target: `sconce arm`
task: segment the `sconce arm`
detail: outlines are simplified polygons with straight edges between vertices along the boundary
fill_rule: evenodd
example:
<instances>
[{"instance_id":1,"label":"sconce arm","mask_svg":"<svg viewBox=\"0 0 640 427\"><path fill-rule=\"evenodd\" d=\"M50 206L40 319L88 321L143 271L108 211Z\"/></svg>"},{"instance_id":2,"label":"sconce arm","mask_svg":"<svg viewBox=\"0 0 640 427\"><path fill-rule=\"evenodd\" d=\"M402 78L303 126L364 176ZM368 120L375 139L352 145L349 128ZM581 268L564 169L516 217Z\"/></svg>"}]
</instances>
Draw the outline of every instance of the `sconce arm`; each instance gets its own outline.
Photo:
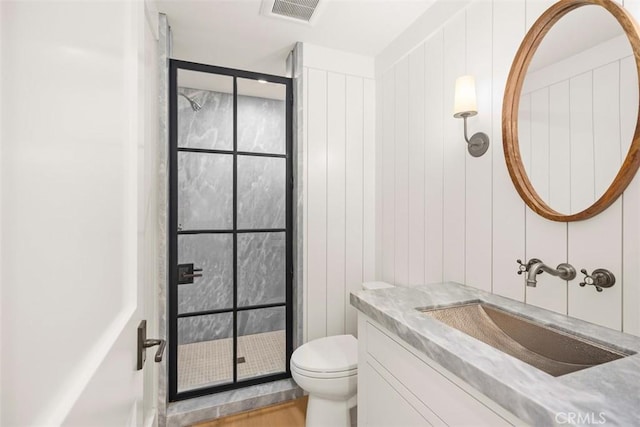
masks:
<instances>
[{"instance_id":1,"label":"sconce arm","mask_svg":"<svg viewBox=\"0 0 640 427\"><path fill-rule=\"evenodd\" d=\"M468 115L464 115L463 117L464 123L464 135L465 141L469 144L470 142L469 137L468 139L467 126L467 118L469 117Z\"/></svg>"},{"instance_id":2,"label":"sconce arm","mask_svg":"<svg viewBox=\"0 0 640 427\"><path fill-rule=\"evenodd\" d=\"M472 115L468 113L464 113L457 117L462 117L464 122L464 136L465 140L468 145L468 152L474 157L479 157L483 155L487 150L489 146L489 139L488 135L482 132L479 132L472 135L470 139L468 136L467 119Z\"/></svg>"}]
</instances>

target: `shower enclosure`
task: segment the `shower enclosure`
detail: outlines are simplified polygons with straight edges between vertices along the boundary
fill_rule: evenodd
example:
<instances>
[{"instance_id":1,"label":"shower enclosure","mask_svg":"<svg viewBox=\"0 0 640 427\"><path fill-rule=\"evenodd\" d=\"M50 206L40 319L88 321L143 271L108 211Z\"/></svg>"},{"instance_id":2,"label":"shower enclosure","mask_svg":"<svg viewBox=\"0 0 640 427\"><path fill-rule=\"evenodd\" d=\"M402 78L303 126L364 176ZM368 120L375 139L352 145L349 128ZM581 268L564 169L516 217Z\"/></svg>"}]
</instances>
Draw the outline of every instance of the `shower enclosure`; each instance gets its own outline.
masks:
<instances>
[{"instance_id":1,"label":"shower enclosure","mask_svg":"<svg viewBox=\"0 0 640 427\"><path fill-rule=\"evenodd\" d=\"M287 78L186 62L170 60L169 269L169 399L173 401L289 377L289 360L292 350L292 284L293 268L292 245L292 80Z\"/></svg>"}]
</instances>

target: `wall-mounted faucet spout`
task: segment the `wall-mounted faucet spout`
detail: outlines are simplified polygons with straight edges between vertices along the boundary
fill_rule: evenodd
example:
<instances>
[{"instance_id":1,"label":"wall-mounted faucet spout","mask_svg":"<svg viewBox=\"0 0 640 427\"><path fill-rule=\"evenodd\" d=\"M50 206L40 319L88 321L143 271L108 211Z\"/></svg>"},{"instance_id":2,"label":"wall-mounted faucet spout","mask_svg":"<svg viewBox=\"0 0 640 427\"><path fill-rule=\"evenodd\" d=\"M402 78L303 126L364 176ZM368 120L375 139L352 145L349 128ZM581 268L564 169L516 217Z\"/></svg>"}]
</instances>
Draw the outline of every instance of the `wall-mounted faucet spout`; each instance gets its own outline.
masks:
<instances>
[{"instance_id":1,"label":"wall-mounted faucet spout","mask_svg":"<svg viewBox=\"0 0 640 427\"><path fill-rule=\"evenodd\" d=\"M545 272L555 276L559 277L563 280L573 280L576 276L576 271L574 267L567 263L561 263L554 269L548 266L541 261L530 264L527 274L526 285L532 287L536 287L537 284L536 275L541 272Z\"/></svg>"}]
</instances>

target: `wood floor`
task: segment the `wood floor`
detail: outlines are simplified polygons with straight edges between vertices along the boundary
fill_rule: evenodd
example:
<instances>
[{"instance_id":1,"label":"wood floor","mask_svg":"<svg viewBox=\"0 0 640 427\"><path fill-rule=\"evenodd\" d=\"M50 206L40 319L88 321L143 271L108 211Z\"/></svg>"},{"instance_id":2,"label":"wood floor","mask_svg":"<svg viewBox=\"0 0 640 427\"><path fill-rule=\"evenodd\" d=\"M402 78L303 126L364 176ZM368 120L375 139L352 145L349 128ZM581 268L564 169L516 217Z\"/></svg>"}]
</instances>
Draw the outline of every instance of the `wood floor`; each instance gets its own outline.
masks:
<instances>
[{"instance_id":1,"label":"wood floor","mask_svg":"<svg viewBox=\"0 0 640 427\"><path fill-rule=\"evenodd\" d=\"M298 399L271 406L218 419L195 425L194 427L304 427L307 402L307 396Z\"/></svg>"}]
</instances>

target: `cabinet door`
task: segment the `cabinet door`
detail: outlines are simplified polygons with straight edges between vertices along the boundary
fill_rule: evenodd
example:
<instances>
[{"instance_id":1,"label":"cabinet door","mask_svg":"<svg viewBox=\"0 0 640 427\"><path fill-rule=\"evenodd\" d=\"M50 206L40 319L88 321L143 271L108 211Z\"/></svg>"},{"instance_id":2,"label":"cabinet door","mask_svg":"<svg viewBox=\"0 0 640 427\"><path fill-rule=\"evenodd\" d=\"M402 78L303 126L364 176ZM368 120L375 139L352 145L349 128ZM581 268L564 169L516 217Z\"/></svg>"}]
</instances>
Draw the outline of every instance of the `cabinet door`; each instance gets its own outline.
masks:
<instances>
[{"instance_id":1,"label":"cabinet door","mask_svg":"<svg viewBox=\"0 0 640 427\"><path fill-rule=\"evenodd\" d=\"M406 395L411 395L415 397L448 425L456 426L493 427L512 425L510 423L458 385L450 378L446 377L417 356L409 351L372 323L366 322L366 344L368 353L366 357L378 363L396 379L407 391Z\"/></svg>"},{"instance_id":2,"label":"cabinet door","mask_svg":"<svg viewBox=\"0 0 640 427\"><path fill-rule=\"evenodd\" d=\"M432 426L410 403L401 396L399 392L368 363L363 366L365 371L364 373L366 392L365 414L364 414L366 426L371 427L380 427L401 426L405 427L420 426Z\"/></svg>"}]
</instances>

